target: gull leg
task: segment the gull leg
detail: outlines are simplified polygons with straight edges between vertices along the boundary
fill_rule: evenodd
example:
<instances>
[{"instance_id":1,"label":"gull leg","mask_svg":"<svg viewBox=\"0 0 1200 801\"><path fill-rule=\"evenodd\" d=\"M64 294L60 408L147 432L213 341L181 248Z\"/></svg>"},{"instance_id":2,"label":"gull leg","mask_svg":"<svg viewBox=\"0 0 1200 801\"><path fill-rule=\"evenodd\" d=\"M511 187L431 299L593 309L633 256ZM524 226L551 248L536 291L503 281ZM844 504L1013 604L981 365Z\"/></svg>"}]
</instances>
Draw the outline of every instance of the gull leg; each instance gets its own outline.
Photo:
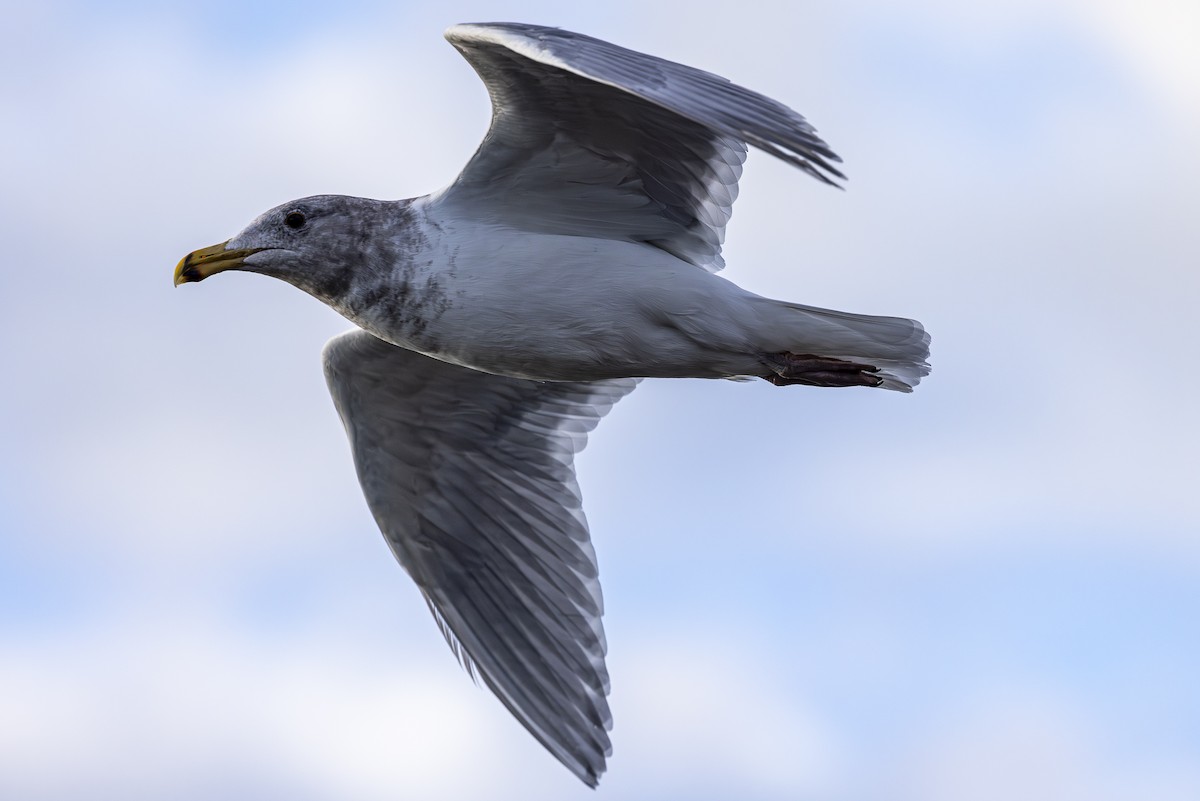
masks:
<instances>
[{"instance_id":1,"label":"gull leg","mask_svg":"<svg viewBox=\"0 0 1200 801\"><path fill-rule=\"evenodd\" d=\"M802 385L833 387L857 386L878 387L884 382L878 374L879 367L830 357L824 357L811 354L796 354L788 352L761 355L761 359L771 372L761 377L777 386Z\"/></svg>"}]
</instances>

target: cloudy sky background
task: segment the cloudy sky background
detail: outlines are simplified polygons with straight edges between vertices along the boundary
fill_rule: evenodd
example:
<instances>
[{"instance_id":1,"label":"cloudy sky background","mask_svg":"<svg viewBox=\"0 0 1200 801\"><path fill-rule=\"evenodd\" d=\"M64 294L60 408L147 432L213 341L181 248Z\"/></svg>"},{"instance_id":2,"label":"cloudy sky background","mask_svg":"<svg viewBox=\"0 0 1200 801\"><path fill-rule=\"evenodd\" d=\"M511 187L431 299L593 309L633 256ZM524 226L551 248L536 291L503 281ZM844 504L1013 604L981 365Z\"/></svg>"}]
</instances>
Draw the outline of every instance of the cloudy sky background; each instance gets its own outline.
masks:
<instances>
[{"instance_id":1,"label":"cloudy sky background","mask_svg":"<svg viewBox=\"0 0 1200 801\"><path fill-rule=\"evenodd\" d=\"M0 53L0 359L0 797L28 799L616 799L1177 800L1200 798L1200 427L1196 423L1200 230L1200 9L1185 0L804 3L612 2L575 7L559 2L291 3L2 3L7 39ZM366 510L318 363L320 345L348 324L282 282L238 274L172 291L171 268L186 251L227 238L263 210L291 198L326 192L389 198L419 195L448 183L476 146L489 117L483 85L440 35L449 23L492 19L553 23L714 71L787 102L809 117L846 161L848 192L830 190L760 153L751 156L727 242L728 277L758 293L847 310L919 317L933 334L933 373L913 396L696 381L646 382L602 423L578 464L606 590L615 751L597 796L577 782L455 666L415 589L390 557Z\"/></svg>"}]
</instances>

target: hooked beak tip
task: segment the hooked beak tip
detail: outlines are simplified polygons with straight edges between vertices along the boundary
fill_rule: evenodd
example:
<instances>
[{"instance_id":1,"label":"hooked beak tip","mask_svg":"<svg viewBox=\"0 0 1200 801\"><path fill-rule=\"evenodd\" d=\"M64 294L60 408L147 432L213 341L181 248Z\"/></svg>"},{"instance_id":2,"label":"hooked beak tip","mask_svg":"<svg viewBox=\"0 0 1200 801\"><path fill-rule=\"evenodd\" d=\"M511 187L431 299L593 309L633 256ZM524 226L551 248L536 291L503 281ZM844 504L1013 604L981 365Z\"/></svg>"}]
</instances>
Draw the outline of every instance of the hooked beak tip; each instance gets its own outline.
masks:
<instances>
[{"instance_id":1,"label":"hooked beak tip","mask_svg":"<svg viewBox=\"0 0 1200 801\"><path fill-rule=\"evenodd\" d=\"M223 242L216 245L200 249L188 254L178 263L174 272L173 285L177 286L183 283L199 282L214 274L228 270L241 269L245 258L265 248L253 248L227 249L228 242Z\"/></svg>"},{"instance_id":2,"label":"hooked beak tip","mask_svg":"<svg viewBox=\"0 0 1200 801\"><path fill-rule=\"evenodd\" d=\"M174 272L173 286L178 286L183 283L199 281L202 277L199 272L192 264L192 254L187 254L178 264Z\"/></svg>"}]
</instances>

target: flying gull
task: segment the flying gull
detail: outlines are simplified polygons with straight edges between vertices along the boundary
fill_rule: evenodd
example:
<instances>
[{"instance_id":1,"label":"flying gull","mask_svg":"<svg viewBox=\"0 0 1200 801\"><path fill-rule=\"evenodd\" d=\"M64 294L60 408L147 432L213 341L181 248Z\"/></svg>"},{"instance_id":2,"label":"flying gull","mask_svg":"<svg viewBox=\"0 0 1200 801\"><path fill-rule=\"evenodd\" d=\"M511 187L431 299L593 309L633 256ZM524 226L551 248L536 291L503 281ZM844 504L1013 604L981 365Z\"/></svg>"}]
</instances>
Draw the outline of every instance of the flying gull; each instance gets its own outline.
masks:
<instances>
[{"instance_id":1,"label":"flying gull","mask_svg":"<svg viewBox=\"0 0 1200 801\"><path fill-rule=\"evenodd\" d=\"M478 150L450 187L423 197L392 202L325 194L288 202L263 214L230 240L186 255L174 272L175 285L236 269L280 278L323 301L357 325L324 347L324 369L368 505L396 558L420 588L447 642L464 667L486 685L535 738L587 785L595 786L611 753L601 589L572 461L598 420L643 377L763 378L776 385L864 386L909 392L928 372L928 334L914 320L839 312L761 297L715 275L723 266L721 246L749 144L835 187L839 160L803 117L779 103L711 74L560 29L512 23L454 25L445 34L486 83L493 107L491 126Z\"/></svg>"}]
</instances>

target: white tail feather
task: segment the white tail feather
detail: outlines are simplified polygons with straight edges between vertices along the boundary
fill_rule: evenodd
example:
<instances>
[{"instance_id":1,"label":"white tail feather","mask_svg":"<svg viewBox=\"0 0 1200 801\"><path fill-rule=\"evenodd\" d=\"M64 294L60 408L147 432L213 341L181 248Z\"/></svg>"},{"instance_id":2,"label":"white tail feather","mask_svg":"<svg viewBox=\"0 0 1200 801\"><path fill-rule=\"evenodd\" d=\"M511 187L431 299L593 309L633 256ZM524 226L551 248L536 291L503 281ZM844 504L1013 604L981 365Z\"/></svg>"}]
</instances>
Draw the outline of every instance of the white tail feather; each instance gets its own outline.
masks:
<instances>
[{"instance_id":1,"label":"white tail feather","mask_svg":"<svg viewBox=\"0 0 1200 801\"><path fill-rule=\"evenodd\" d=\"M770 301L776 310L773 316L777 350L866 363L879 369L877 376L883 379L881 388L909 393L931 369L928 363L930 337L919 322L910 319L856 314L778 301Z\"/></svg>"}]
</instances>

